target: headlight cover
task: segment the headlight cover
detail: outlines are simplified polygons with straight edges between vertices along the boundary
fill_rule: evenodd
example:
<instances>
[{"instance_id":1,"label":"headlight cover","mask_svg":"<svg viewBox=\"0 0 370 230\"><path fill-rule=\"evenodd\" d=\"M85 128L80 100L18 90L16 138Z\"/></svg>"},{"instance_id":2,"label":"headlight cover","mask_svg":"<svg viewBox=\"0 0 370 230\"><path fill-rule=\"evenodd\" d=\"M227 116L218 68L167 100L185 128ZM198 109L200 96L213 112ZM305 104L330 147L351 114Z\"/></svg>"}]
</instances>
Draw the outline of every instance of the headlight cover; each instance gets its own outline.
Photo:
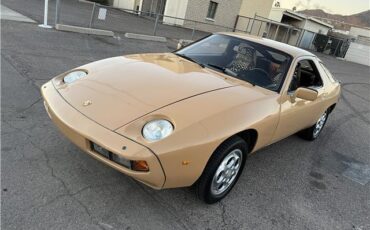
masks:
<instances>
[{"instance_id":1,"label":"headlight cover","mask_svg":"<svg viewBox=\"0 0 370 230\"><path fill-rule=\"evenodd\" d=\"M78 71L74 71L69 73L65 76L64 75L63 81L68 84L80 79L86 76L87 74L86 72L81 70L76 70Z\"/></svg>"},{"instance_id":2,"label":"headlight cover","mask_svg":"<svg viewBox=\"0 0 370 230\"><path fill-rule=\"evenodd\" d=\"M172 123L166 120L160 119L162 120L154 120L149 122L144 125L142 132L144 138L149 141L157 141L163 139L167 137L172 133L174 128L173 127Z\"/></svg>"}]
</instances>

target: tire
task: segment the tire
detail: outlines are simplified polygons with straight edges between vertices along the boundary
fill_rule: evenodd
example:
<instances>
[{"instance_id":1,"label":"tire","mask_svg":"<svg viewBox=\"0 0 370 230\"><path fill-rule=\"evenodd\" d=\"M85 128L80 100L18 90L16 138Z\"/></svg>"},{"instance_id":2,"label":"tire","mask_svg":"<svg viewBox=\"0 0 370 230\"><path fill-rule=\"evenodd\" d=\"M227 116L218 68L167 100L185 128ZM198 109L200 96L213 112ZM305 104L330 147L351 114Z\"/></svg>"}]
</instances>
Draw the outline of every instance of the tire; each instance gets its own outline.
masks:
<instances>
[{"instance_id":1,"label":"tire","mask_svg":"<svg viewBox=\"0 0 370 230\"><path fill-rule=\"evenodd\" d=\"M237 181L243 170L248 152L248 145L243 139L237 136L233 136L221 144L212 155L207 164L201 176L197 182L195 188L198 198L209 204L214 203L224 198L231 190Z\"/></svg>"},{"instance_id":2,"label":"tire","mask_svg":"<svg viewBox=\"0 0 370 230\"><path fill-rule=\"evenodd\" d=\"M300 137L303 139L310 141L313 141L318 138L324 127L328 118L329 114L329 110L326 110L320 117L318 121L312 126L299 132L298 135Z\"/></svg>"}]
</instances>

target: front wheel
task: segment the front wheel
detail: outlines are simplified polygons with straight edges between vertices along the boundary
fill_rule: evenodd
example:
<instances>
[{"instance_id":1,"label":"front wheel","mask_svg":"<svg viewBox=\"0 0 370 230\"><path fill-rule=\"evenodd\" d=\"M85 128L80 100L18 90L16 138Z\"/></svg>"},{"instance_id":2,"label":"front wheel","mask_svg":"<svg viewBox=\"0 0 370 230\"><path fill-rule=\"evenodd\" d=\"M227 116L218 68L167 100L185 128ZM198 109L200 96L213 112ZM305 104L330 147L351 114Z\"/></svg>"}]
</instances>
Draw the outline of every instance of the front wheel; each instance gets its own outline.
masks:
<instances>
[{"instance_id":1,"label":"front wheel","mask_svg":"<svg viewBox=\"0 0 370 230\"><path fill-rule=\"evenodd\" d=\"M236 136L229 139L222 144L220 146L212 155L203 173L196 184L196 191L199 198L210 205L224 198L230 191L237 181L244 167L248 149L247 144L242 138Z\"/></svg>"},{"instance_id":2,"label":"front wheel","mask_svg":"<svg viewBox=\"0 0 370 230\"><path fill-rule=\"evenodd\" d=\"M312 141L318 138L319 135L323 129L325 125L329 115L328 110L324 112L316 123L312 126L311 127L304 130L303 130L299 133L298 134L301 138Z\"/></svg>"}]
</instances>

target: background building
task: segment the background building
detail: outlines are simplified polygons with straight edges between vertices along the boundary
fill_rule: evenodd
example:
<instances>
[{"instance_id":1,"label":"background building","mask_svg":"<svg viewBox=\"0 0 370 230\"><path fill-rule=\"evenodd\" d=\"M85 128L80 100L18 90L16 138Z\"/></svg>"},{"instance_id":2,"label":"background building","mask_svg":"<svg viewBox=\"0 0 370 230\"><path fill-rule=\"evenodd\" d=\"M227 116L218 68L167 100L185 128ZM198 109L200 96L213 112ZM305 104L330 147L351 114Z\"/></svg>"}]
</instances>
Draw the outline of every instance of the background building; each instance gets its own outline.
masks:
<instances>
[{"instance_id":1,"label":"background building","mask_svg":"<svg viewBox=\"0 0 370 230\"><path fill-rule=\"evenodd\" d=\"M120 8L132 10L141 10L153 14L157 13L165 15L162 19L164 23L178 25L188 27L196 27L196 29L205 30L210 30L218 27L218 30L226 30L221 27L234 28L238 15L252 18L257 14L261 16L268 17L274 0L261 0L257 1L253 0L114 0L114 6ZM245 29L246 25L240 25L240 27ZM214 27L205 25L206 24L216 25ZM196 21L201 23L195 23L190 21Z\"/></svg>"},{"instance_id":2,"label":"background building","mask_svg":"<svg viewBox=\"0 0 370 230\"><path fill-rule=\"evenodd\" d=\"M291 26L303 32L299 33L297 31L291 30L293 31L286 36L288 27L282 27L278 25L272 26L268 33L270 38L274 34L274 40L286 42L285 38L289 39L287 43L291 44L295 44L299 41L299 46L303 48L309 48L316 34L327 35L330 30L334 28L333 26L329 24L314 18L296 12L291 10L280 8L273 8L270 13L269 19L278 22Z\"/></svg>"},{"instance_id":3,"label":"background building","mask_svg":"<svg viewBox=\"0 0 370 230\"><path fill-rule=\"evenodd\" d=\"M355 27L351 26L349 34L353 37L354 37L355 41L351 43L346 54L345 59L349 61L365 65L370 66L370 30L369 28L365 28Z\"/></svg>"},{"instance_id":4,"label":"background building","mask_svg":"<svg viewBox=\"0 0 370 230\"><path fill-rule=\"evenodd\" d=\"M355 38L357 43L362 43L370 46L370 28L365 28L355 27L353 26L350 28L349 35Z\"/></svg>"},{"instance_id":5,"label":"background building","mask_svg":"<svg viewBox=\"0 0 370 230\"><path fill-rule=\"evenodd\" d=\"M141 10L142 6L142 4L143 0L113 0L113 6L117 8L125 9L130 10Z\"/></svg>"}]
</instances>

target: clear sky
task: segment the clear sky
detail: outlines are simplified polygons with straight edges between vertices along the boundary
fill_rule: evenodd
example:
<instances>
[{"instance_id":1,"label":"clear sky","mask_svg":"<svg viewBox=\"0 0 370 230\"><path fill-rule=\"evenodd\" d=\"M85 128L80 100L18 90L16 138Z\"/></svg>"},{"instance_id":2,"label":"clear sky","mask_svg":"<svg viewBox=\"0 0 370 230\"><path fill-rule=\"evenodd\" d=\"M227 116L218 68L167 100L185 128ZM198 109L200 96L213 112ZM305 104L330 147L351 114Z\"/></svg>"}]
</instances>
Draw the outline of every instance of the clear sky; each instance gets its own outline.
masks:
<instances>
[{"instance_id":1,"label":"clear sky","mask_svg":"<svg viewBox=\"0 0 370 230\"><path fill-rule=\"evenodd\" d=\"M348 15L357 13L365 11L370 9L370 0L279 0L281 8L285 8L292 9L296 5L298 10L309 9L321 9L329 13L333 13L337 14Z\"/></svg>"}]
</instances>

